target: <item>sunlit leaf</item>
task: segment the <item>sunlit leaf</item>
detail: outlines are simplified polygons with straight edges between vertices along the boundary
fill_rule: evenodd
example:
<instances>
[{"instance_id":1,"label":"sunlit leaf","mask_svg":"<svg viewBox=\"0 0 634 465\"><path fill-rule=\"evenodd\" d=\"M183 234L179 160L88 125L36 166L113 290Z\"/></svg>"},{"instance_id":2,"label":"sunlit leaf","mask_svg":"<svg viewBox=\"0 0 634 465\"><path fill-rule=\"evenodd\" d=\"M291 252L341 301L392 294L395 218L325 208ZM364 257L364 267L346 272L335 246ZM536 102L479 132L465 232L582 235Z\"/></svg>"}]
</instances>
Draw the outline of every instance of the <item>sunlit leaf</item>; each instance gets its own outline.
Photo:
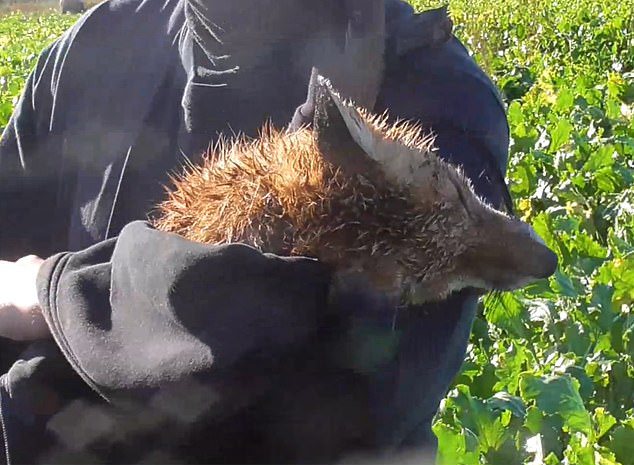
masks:
<instances>
[{"instance_id":1,"label":"sunlit leaf","mask_svg":"<svg viewBox=\"0 0 634 465\"><path fill-rule=\"evenodd\" d=\"M549 148L551 152L555 152L561 148L564 144L568 142L571 133L573 129L572 124L568 121L562 118L551 131L550 134L550 139L551 139Z\"/></svg>"},{"instance_id":2,"label":"sunlit leaf","mask_svg":"<svg viewBox=\"0 0 634 465\"><path fill-rule=\"evenodd\" d=\"M526 373L521 376L520 389L523 397L531 400L535 400L538 407L546 413L553 415L559 415L564 421L564 428L570 431L578 431L588 435L592 435L591 419L578 392L578 388L570 377L564 376L539 377Z\"/></svg>"},{"instance_id":3,"label":"sunlit leaf","mask_svg":"<svg viewBox=\"0 0 634 465\"><path fill-rule=\"evenodd\" d=\"M595 409L593 419L595 424L596 434L597 439L599 439L605 435L618 421L608 412L603 407L599 407Z\"/></svg>"}]
</instances>

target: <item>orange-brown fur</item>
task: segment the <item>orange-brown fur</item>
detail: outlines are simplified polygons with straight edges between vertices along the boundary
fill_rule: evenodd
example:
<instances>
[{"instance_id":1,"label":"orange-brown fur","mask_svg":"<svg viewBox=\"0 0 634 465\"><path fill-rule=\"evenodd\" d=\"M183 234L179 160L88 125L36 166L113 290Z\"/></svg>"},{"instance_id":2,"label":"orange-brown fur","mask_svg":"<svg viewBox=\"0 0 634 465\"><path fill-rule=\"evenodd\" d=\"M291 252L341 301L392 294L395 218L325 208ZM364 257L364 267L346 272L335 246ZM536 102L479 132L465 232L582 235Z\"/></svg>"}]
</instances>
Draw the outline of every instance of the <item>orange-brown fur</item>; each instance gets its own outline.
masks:
<instances>
[{"instance_id":1,"label":"orange-brown fur","mask_svg":"<svg viewBox=\"0 0 634 465\"><path fill-rule=\"evenodd\" d=\"M425 230L424 225L434 218L429 211L413 201L407 192L385 183L374 183L363 176L349 176L323 159L311 131L306 129L289 134L267 126L256 140L224 141L206 155L203 165L190 167L185 174L174 179L175 189L168 192L168 199L159 206L160 217L154 223L158 229L179 234L190 240L206 243L244 242L266 252L316 257L338 270L358 270L374 268L374 283L389 290L400 285L403 272L396 269L395 260L401 261L404 268L409 268L409 248L422 247L417 232ZM386 136L420 149L428 149L431 140L422 136L419 127L408 123L390 125L385 117L366 116L369 122ZM425 271L430 274L438 260L436 255ZM422 270L412 269L411 274L419 274Z\"/></svg>"},{"instance_id":2,"label":"orange-brown fur","mask_svg":"<svg viewBox=\"0 0 634 465\"><path fill-rule=\"evenodd\" d=\"M335 270L335 284L343 282L348 273L365 275L378 289L411 302L436 300L465 287L502 290L516 288L555 271L556 257L535 235L528 225L493 209L478 197L461 171L437 157L432 148L432 142L417 125L405 122L390 123L386 116L373 116L339 100L335 93L330 93L360 150L327 145L322 132L303 129L291 134L266 126L256 140L222 141L208 153L201 166L192 166L182 175L174 178L174 187L158 208L158 217L153 223L158 229L179 234L190 240L212 244L243 242L266 252L316 257ZM367 160L365 165L338 165L354 158Z\"/></svg>"}]
</instances>

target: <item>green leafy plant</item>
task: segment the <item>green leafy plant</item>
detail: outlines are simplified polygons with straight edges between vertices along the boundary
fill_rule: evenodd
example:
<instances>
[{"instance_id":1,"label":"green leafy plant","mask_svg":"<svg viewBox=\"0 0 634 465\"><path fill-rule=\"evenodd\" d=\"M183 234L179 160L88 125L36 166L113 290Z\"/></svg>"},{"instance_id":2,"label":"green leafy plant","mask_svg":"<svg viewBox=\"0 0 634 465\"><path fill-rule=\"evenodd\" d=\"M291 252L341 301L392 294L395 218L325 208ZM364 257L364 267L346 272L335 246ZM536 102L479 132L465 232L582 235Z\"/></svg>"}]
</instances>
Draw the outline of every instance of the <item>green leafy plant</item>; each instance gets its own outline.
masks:
<instances>
[{"instance_id":1,"label":"green leafy plant","mask_svg":"<svg viewBox=\"0 0 634 465\"><path fill-rule=\"evenodd\" d=\"M66 30L78 17L67 15L59 15L53 12L33 13L10 12L4 15L0 15L0 131L5 127L22 90L25 81L29 73L35 65L38 56L43 49Z\"/></svg>"},{"instance_id":2,"label":"green leafy plant","mask_svg":"<svg viewBox=\"0 0 634 465\"><path fill-rule=\"evenodd\" d=\"M458 0L449 2L457 33L498 85L507 104L512 138L508 177L518 210L558 254L561 267L553 278L497 299L486 299L476 322L463 369L437 416L434 429L439 439L440 464L584 464L634 464L634 304L634 187L634 10L632 2L580 0L532 2L488 0ZM418 8L436 7L438 2L414 2Z\"/></svg>"}]
</instances>

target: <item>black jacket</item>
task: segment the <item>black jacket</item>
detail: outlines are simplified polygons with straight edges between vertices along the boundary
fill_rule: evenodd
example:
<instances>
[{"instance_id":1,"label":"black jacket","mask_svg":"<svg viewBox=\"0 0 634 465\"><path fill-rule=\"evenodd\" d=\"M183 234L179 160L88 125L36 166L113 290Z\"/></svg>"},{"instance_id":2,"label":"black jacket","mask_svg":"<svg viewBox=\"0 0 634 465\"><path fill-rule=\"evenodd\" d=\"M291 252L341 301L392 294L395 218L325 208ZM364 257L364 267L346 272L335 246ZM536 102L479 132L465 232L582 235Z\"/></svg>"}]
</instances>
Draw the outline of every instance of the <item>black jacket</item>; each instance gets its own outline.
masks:
<instances>
[{"instance_id":1,"label":"black jacket","mask_svg":"<svg viewBox=\"0 0 634 465\"><path fill-rule=\"evenodd\" d=\"M161 196L169 174L223 132L240 131L253 135L267 118L282 127L305 97L308 72L295 68L292 49L279 48L274 62L287 66L252 76L247 99L239 87L204 85L195 71L199 54L188 32L180 1L111 0L92 9L42 54L0 142L0 258L11 259L32 252L48 258L38 279L41 305L56 342L41 342L31 346L2 378L0 412L10 463L78 460L88 462L183 461L198 462L258 462L329 461L357 451L377 452L432 444L431 419L462 361L477 300L466 291L441 304L395 311L366 289L343 297L334 307L325 303L329 273L313 260L272 257L238 244L220 247L201 246L151 229L143 222ZM410 34L416 19L410 7L397 0L388 0L388 47L385 79L375 110L388 109L394 117L418 119L436 132L440 155L462 165L480 194L499 205L505 192L500 180L507 159L508 129L503 107L493 86L455 38L438 48L391 49L400 30ZM4 363L13 347L2 340Z\"/></svg>"}]
</instances>

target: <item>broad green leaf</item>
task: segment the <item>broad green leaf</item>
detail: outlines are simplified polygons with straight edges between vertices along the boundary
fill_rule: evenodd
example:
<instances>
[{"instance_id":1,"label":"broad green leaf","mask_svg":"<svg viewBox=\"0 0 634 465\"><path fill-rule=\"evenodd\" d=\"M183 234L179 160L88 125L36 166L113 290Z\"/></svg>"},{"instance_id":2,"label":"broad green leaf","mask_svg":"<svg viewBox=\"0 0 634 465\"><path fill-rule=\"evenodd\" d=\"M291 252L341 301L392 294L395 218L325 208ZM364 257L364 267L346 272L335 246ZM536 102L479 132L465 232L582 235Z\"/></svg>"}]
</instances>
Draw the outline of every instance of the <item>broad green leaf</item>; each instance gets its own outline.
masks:
<instances>
[{"instance_id":1,"label":"broad green leaf","mask_svg":"<svg viewBox=\"0 0 634 465\"><path fill-rule=\"evenodd\" d=\"M598 447L595 451L595 461L596 465L623 465L622 463L618 462L614 453L608 449L604 447Z\"/></svg>"},{"instance_id":2,"label":"broad green leaf","mask_svg":"<svg viewBox=\"0 0 634 465\"><path fill-rule=\"evenodd\" d=\"M557 125L553 128L549 134L551 139L549 148L551 152L555 152L560 149L563 145L569 141L570 135L573 129L572 124L568 121L564 119L558 121Z\"/></svg>"},{"instance_id":3,"label":"broad green leaf","mask_svg":"<svg viewBox=\"0 0 634 465\"><path fill-rule=\"evenodd\" d=\"M553 276L550 281L551 285L551 289L558 294L568 297L573 298L577 297L578 293L575 288L573 284L571 279L562 272L557 270Z\"/></svg>"},{"instance_id":4,"label":"broad green leaf","mask_svg":"<svg viewBox=\"0 0 634 465\"><path fill-rule=\"evenodd\" d=\"M443 423L438 422L434 426L433 430L438 440L439 445L438 450L437 465L460 465L465 463L464 461L466 449L465 448L465 439L462 431L451 427Z\"/></svg>"},{"instance_id":5,"label":"broad green leaf","mask_svg":"<svg viewBox=\"0 0 634 465\"><path fill-rule=\"evenodd\" d=\"M573 106L574 102L574 96L571 90L566 87L558 89L559 91L554 109L560 112L564 112L568 110Z\"/></svg>"},{"instance_id":6,"label":"broad green leaf","mask_svg":"<svg viewBox=\"0 0 634 465\"><path fill-rule=\"evenodd\" d=\"M595 424L595 428L596 438L599 439L603 437L618 421L608 412L602 407L597 407L594 412L593 419Z\"/></svg>"},{"instance_id":7,"label":"broad green leaf","mask_svg":"<svg viewBox=\"0 0 634 465\"><path fill-rule=\"evenodd\" d=\"M613 451L618 461L625 465L630 465L634 464L634 427L627 425L619 426L610 433L610 439L608 443L609 449Z\"/></svg>"},{"instance_id":8,"label":"broad green leaf","mask_svg":"<svg viewBox=\"0 0 634 465\"><path fill-rule=\"evenodd\" d=\"M524 425L531 434L540 434L542 439L542 444L545 454L552 452L557 455L562 455L564 447L561 440L562 434L563 421L560 417L553 415L548 415L535 406L528 407Z\"/></svg>"},{"instance_id":9,"label":"broad green leaf","mask_svg":"<svg viewBox=\"0 0 634 465\"><path fill-rule=\"evenodd\" d=\"M586 411L575 382L570 376L560 376L538 377L524 372L521 378L520 389L523 397L536 401L537 406L546 413L553 415L559 415L564 421L564 429L572 432L577 431L590 436L593 432L589 413Z\"/></svg>"},{"instance_id":10,"label":"broad green leaf","mask_svg":"<svg viewBox=\"0 0 634 465\"><path fill-rule=\"evenodd\" d=\"M490 449L497 449L506 438L508 433L502 425L498 416L480 399L473 397L466 386L457 386L457 396L453 399L463 414L468 413L469 417L460 417L464 426L477 434L484 452Z\"/></svg>"},{"instance_id":11,"label":"broad green leaf","mask_svg":"<svg viewBox=\"0 0 634 465\"><path fill-rule=\"evenodd\" d=\"M524 419L526 413L526 409L524 403L521 398L509 394L505 392L498 392L493 397L489 398L486 402L489 408L494 410L509 411L517 418Z\"/></svg>"},{"instance_id":12,"label":"broad green leaf","mask_svg":"<svg viewBox=\"0 0 634 465\"><path fill-rule=\"evenodd\" d=\"M507 113L508 121L511 126L516 126L523 122L524 117L523 116L521 105L518 101L513 101L509 106Z\"/></svg>"},{"instance_id":13,"label":"broad green leaf","mask_svg":"<svg viewBox=\"0 0 634 465\"><path fill-rule=\"evenodd\" d=\"M525 327L522 321L522 316L524 312L523 306L514 294L510 293L505 293L500 298L493 302L486 308L485 313L487 320L492 324L502 329L515 336L519 336L523 335L525 331Z\"/></svg>"},{"instance_id":14,"label":"broad green leaf","mask_svg":"<svg viewBox=\"0 0 634 465\"><path fill-rule=\"evenodd\" d=\"M591 442L581 433L576 433L571 436L569 444L565 452L565 456L570 464L585 465L597 465L595 462L595 458L594 449Z\"/></svg>"}]
</instances>

